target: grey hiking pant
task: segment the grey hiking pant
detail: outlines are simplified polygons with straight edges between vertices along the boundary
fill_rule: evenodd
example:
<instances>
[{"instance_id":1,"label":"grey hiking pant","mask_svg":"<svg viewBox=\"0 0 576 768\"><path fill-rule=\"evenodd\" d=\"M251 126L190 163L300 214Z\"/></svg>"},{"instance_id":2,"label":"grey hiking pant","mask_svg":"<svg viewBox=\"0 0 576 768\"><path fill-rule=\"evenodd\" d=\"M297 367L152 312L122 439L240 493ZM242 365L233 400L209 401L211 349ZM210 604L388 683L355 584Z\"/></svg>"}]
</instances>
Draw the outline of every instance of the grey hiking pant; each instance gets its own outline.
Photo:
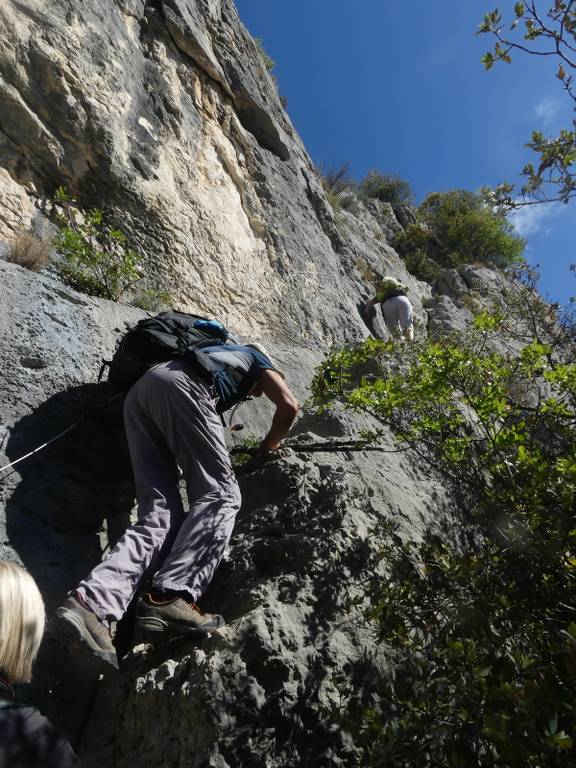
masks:
<instances>
[{"instance_id":1,"label":"grey hiking pant","mask_svg":"<svg viewBox=\"0 0 576 768\"><path fill-rule=\"evenodd\" d=\"M396 337L411 328L413 324L413 313L412 304L406 296L396 296L386 300L381 305L381 311L387 327L391 334Z\"/></svg>"},{"instance_id":2,"label":"grey hiking pant","mask_svg":"<svg viewBox=\"0 0 576 768\"><path fill-rule=\"evenodd\" d=\"M78 592L100 619L106 622L120 619L136 592L150 587L188 592L195 602L205 591L225 551L241 501L240 493L225 444L223 429L210 388L203 380L186 372L186 364L180 361L171 361L157 366L142 376L128 393L124 407L124 418L133 469L138 507L138 522L129 527L105 560L79 585ZM179 467L186 483L190 510L185 513L179 490Z\"/></svg>"}]
</instances>

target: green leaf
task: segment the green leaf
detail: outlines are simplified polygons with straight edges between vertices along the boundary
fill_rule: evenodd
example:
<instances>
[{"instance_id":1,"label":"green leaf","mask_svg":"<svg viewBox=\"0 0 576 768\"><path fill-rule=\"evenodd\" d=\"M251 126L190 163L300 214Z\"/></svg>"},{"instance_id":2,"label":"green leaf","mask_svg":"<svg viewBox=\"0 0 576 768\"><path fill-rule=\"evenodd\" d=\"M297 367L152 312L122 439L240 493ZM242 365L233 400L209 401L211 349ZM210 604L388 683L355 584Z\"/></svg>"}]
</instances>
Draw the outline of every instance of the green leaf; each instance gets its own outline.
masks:
<instances>
[{"instance_id":1,"label":"green leaf","mask_svg":"<svg viewBox=\"0 0 576 768\"><path fill-rule=\"evenodd\" d=\"M566 631L566 632L569 636L571 638L576 642L576 623L572 622L571 622Z\"/></svg>"},{"instance_id":2,"label":"green leaf","mask_svg":"<svg viewBox=\"0 0 576 768\"><path fill-rule=\"evenodd\" d=\"M555 746L559 749L571 749L573 746L573 739L567 734L563 731L561 731L555 735Z\"/></svg>"},{"instance_id":3,"label":"green leaf","mask_svg":"<svg viewBox=\"0 0 576 768\"><path fill-rule=\"evenodd\" d=\"M487 70L491 69L493 67L495 59L494 58L493 54L487 52L480 60Z\"/></svg>"},{"instance_id":4,"label":"green leaf","mask_svg":"<svg viewBox=\"0 0 576 768\"><path fill-rule=\"evenodd\" d=\"M563 731L547 735L545 739L546 745L551 748L560 750L571 749L573 745L573 741L571 737Z\"/></svg>"}]
</instances>

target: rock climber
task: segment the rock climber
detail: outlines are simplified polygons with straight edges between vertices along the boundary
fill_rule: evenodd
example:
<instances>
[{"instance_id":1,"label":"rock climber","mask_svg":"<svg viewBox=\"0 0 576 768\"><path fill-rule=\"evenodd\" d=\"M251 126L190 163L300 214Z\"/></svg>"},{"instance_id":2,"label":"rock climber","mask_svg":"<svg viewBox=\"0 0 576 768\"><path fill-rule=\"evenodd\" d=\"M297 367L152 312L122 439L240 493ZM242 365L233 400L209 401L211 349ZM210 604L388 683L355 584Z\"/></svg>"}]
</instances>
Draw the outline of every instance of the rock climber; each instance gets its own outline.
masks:
<instances>
[{"instance_id":1,"label":"rock climber","mask_svg":"<svg viewBox=\"0 0 576 768\"><path fill-rule=\"evenodd\" d=\"M362 315L370 331L375 335L372 324L375 314L375 304L380 303L382 313L386 326L393 338L403 338L410 342L414 340L413 309L410 301L407 297L408 287L393 277L384 275L379 281L375 297L366 302L362 308Z\"/></svg>"},{"instance_id":2,"label":"rock climber","mask_svg":"<svg viewBox=\"0 0 576 768\"><path fill-rule=\"evenodd\" d=\"M284 375L262 346L253 344L205 347L198 351L211 367L231 371L230 392L225 403L218 404L209 381L181 358L156 365L137 380L128 392L124 406L124 419L134 477L138 509L137 522L128 528L105 560L93 569L57 611L53 623L55 633L73 650L87 652L100 668L117 667L117 658L110 631L112 622L120 620L135 595L140 594L136 611L136 626L145 631L181 635L209 633L226 623L221 615L203 613L196 604L208 586L229 542L241 497L224 439L224 431L219 414L244 398L234 392L249 393L252 398L264 395L276 406L271 425L258 450L263 454L277 450L297 415L298 402L284 381ZM179 489L179 474L186 481L189 509L185 512Z\"/></svg>"}]
</instances>

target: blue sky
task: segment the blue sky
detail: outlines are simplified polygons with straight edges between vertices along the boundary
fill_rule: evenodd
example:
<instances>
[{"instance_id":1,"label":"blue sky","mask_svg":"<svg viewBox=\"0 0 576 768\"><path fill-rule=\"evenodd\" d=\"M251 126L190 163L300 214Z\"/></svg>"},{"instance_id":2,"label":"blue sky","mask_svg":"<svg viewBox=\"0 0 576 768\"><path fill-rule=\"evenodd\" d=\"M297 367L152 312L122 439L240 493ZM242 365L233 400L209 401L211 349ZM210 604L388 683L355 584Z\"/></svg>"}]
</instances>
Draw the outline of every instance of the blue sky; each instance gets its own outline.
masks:
<instances>
[{"instance_id":1,"label":"blue sky","mask_svg":"<svg viewBox=\"0 0 576 768\"><path fill-rule=\"evenodd\" d=\"M519 172L525 163L537 157L524 146L534 128L553 136L561 126L569 127L574 114L556 78L554 61L517 54L511 66L502 64L487 73L478 61L491 44L489 36L474 34L485 12L495 9L495 0L404 0L400 3L381 0L235 0L241 19L254 36L262 38L268 54L275 60L279 90L288 100L287 110L315 163L333 168L349 162L352 175L359 179L371 168L400 175L411 183L419 201L429 192L458 188L474 190L506 180L521 183ZM540 265L542 292L563 303L576 293L576 283L567 266L575 261L576 201L569 205L555 204L529 207L516 214L515 225L528 242L526 256L532 263ZM500 8L508 14L514 4L512 0L502 0Z\"/></svg>"}]
</instances>

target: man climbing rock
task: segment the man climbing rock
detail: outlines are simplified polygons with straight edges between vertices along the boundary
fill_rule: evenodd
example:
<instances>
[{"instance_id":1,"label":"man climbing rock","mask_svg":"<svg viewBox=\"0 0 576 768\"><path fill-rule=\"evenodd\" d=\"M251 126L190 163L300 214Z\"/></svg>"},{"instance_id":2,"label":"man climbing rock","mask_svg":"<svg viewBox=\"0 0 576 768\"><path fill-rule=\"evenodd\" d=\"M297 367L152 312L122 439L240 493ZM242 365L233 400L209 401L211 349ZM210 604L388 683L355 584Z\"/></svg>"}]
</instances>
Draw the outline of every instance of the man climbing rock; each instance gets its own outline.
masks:
<instances>
[{"instance_id":1,"label":"man climbing rock","mask_svg":"<svg viewBox=\"0 0 576 768\"><path fill-rule=\"evenodd\" d=\"M107 665L118 666L109 623L120 620L136 593L143 593L137 605L136 627L153 632L169 632L182 635L208 633L225 624L222 616L203 613L195 604L207 588L227 546L240 505L240 493L225 443L220 414L242 400L248 392L254 398L263 394L276 406L271 425L259 448L265 453L278 449L298 412L298 403L284 381L284 376L263 348L256 344L229 344L199 349L203 367L229 376L229 391L217 401L209 380L182 358L159 364L140 377L128 392L124 407L124 418L134 475L139 520L127 529L107 558L92 571L57 611L53 623L54 631L73 650L90 650L92 657ZM186 483L190 510L185 512L179 491L180 472Z\"/></svg>"},{"instance_id":2,"label":"man climbing rock","mask_svg":"<svg viewBox=\"0 0 576 768\"><path fill-rule=\"evenodd\" d=\"M377 289L376 296L365 303L362 309L362 315L370 331L375 335L372 325L375 313L375 304L380 303L382 313L386 326L393 338L403 338L407 341L413 341L414 337L413 318L413 310L412 305L406 295L408 290L407 286L391 276L384 276L379 282Z\"/></svg>"}]
</instances>

